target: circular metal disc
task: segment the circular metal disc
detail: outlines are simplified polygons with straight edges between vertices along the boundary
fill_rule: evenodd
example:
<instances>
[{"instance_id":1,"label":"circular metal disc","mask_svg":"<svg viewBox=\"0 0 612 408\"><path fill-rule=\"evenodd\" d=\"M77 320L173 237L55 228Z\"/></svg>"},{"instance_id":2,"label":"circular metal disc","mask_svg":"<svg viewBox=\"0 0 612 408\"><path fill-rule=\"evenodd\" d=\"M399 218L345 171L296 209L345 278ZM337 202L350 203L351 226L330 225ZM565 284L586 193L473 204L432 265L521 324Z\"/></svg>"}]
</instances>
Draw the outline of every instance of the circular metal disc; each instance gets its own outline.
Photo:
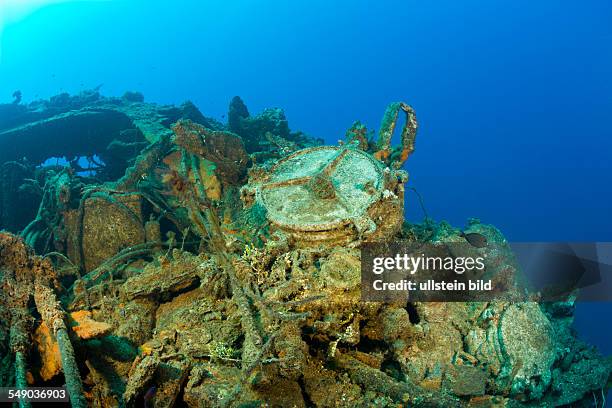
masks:
<instances>
[{"instance_id":1,"label":"circular metal disc","mask_svg":"<svg viewBox=\"0 0 612 408\"><path fill-rule=\"evenodd\" d=\"M268 219L277 226L300 231L325 231L348 224L353 220L364 215L370 206L380 198L383 187L383 169L381 164L365 152L351 148L326 146L301 150L279 161L271 170L269 176L258 190L258 198L268 211ZM320 186L320 179L326 180L329 189L333 190L330 198L322 198L312 190Z\"/></svg>"}]
</instances>

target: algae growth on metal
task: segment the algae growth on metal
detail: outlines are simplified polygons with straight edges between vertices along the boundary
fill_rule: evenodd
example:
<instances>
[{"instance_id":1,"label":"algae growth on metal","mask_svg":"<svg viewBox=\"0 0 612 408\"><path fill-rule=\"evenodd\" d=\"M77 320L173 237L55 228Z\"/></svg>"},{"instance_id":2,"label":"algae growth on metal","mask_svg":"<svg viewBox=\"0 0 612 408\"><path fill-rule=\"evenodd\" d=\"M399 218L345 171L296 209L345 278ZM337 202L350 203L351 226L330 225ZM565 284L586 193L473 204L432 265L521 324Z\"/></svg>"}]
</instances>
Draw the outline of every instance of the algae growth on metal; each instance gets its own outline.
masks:
<instances>
[{"instance_id":1,"label":"algae growth on metal","mask_svg":"<svg viewBox=\"0 0 612 408\"><path fill-rule=\"evenodd\" d=\"M542 304L501 302L362 302L360 294L360 248L364 243L398 239L427 242L463 242L459 228L429 220L419 225L404 222L404 192L410 181L402 166L414 151L417 126L415 111L406 103L393 103L386 109L377 140L357 121L339 146L323 146L321 141L290 129L282 109L268 109L253 116L238 96L230 102L227 125L205 116L190 102L176 107L146 103L141 94L130 92L121 97L104 97L94 90L73 96L65 94L32 103L0 105L0 229L0 386L67 386L73 406L228 407L395 407L399 406L454 407L588 406L609 387L612 362L578 339L571 329L573 301ZM495 227L472 220L466 229L502 245L505 237ZM403 122L399 146L391 145L393 131ZM512 256L509 249L498 254L500 263Z\"/></svg>"}]
</instances>

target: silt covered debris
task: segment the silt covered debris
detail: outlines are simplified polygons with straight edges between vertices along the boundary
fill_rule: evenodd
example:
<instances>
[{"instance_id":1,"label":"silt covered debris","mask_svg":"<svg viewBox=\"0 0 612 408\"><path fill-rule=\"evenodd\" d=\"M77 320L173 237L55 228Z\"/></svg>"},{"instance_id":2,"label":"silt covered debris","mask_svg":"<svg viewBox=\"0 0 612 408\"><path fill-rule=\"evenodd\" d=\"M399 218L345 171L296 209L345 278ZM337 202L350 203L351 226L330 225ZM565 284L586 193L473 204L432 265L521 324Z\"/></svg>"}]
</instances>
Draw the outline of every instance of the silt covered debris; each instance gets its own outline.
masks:
<instances>
[{"instance_id":1,"label":"silt covered debris","mask_svg":"<svg viewBox=\"0 0 612 408\"><path fill-rule=\"evenodd\" d=\"M399 239L423 242L465 242L465 234L445 223L413 225L404 222L404 190L409 177L402 167L414 149L417 126L415 111L406 103L393 103L386 109L377 139L357 121L339 146L323 146L321 141L291 130L282 109L268 109L254 116L238 96L230 102L227 125L205 116L190 102L175 107L146 103L141 94L130 92L119 98L104 97L94 90L72 96L65 94L34 103L0 105L0 229L0 352L0 386L68 386L73 406L308 407L459 407L588 406L601 401L610 382L612 362L576 338L571 329L573 300L548 304L499 302L401 303L362 302L360 294L360 247L363 243ZM472 220L466 229L504 247L505 239L495 227ZM497 252L497 265L512 265L510 249ZM401 121L400 144L391 145L393 131Z\"/></svg>"}]
</instances>

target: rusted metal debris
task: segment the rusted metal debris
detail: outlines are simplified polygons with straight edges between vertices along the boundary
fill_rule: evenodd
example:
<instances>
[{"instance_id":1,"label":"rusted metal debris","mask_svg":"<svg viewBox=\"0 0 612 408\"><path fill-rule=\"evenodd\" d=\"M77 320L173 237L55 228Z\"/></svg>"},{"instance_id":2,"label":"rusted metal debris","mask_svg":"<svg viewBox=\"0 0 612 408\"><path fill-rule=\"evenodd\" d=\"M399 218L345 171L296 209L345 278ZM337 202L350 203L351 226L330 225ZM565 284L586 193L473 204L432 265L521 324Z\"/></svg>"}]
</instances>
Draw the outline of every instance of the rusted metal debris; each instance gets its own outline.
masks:
<instances>
[{"instance_id":1,"label":"rusted metal debris","mask_svg":"<svg viewBox=\"0 0 612 408\"><path fill-rule=\"evenodd\" d=\"M40 106L22 107L13 123L0 123L0 146L21 134L31 138L70 123L69 143L87 118L117 118L99 143L71 146L68 165L40 166L41 149L32 152L31 158L9 157L0 166L0 228L11 228L13 233L0 233L0 386L38 385L60 380L62 372L74 406L235 407L252 405L342 407L365 406L517 406L583 402L608 384L612 363L576 339L568 322L570 318L542 305L508 303L378 303L361 301L360 248L364 243L397 239L445 242L462 240L461 231L443 223L408 224L404 220L404 191L409 175L401 168L414 150L417 124L414 110L402 101L388 105L376 140L360 122L355 123L338 146L321 146L321 141L290 130L284 112L274 108L253 116L238 97L231 102L228 125L203 116L192 103L170 108L147 103L138 95L107 99L93 92L76 97L61 96ZM493 227L475 222L470 228L492 242L503 242L503 235ZM396 146L391 142L402 111L406 117ZM92 160L86 172L74 159L75 154ZM27 196L38 204L19 211L20 200ZM494 265L504 265L512 253L500 251ZM520 340L525 329L533 334L533 343ZM572 383L572 390L558 393L559 386ZM58 143L52 154L62 154ZM38 108L44 117L32 116Z\"/></svg>"}]
</instances>

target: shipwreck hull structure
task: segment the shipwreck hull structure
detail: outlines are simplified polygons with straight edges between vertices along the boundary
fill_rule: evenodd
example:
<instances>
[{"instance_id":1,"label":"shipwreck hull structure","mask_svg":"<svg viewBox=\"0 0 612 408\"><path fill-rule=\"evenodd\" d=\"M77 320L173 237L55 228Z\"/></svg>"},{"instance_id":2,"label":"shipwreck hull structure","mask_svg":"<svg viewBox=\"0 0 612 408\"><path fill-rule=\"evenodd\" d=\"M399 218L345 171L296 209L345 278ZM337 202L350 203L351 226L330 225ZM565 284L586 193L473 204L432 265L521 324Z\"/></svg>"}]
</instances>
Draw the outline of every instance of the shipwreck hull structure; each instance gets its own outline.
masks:
<instances>
[{"instance_id":1,"label":"shipwreck hull structure","mask_svg":"<svg viewBox=\"0 0 612 408\"><path fill-rule=\"evenodd\" d=\"M120 98L105 98L94 90L75 96L63 95L26 105L0 105L0 265L0 386L68 384L73 406L230 407L260 406L297 407L479 407L588 406L609 387L612 362L576 338L572 330L573 299L547 304L528 302L363 302L361 296L361 247L364 243L397 240L444 243L465 242L461 231L445 223L408 224L404 220L404 190L409 177L401 167L414 150L417 125L414 109L402 102L387 107L377 141L356 121L340 146L322 146L321 141L291 130L282 110L274 108L253 116L238 96L230 102L227 125L202 115L192 103L169 107L146 103L140 94L128 93ZM491 273L507 274L512 254L499 230L472 220L466 229L502 246L491 261ZM405 116L398 147L390 144L400 114Z\"/></svg>"}]
</instances>

